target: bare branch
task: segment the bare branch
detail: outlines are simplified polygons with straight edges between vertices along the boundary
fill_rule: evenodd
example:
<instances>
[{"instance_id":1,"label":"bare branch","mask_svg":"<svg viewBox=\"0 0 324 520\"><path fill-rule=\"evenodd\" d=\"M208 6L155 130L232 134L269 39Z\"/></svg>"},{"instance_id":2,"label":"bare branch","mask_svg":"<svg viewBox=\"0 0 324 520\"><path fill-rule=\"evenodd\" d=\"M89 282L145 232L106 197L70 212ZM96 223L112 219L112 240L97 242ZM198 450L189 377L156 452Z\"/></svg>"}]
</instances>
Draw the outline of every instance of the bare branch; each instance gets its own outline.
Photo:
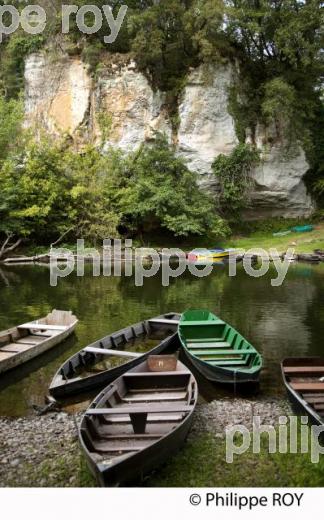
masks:
<instances>
[{"instance_id":1,"label":"bare branch","mask_svg":"<svg viewBox=\"0 0 324 520\"><path fill-rule=\"evenodd\" d=\"M0 252L0 259L8 253L13 251L14 250L21 244L22 240L22 238L20 238L15 242L11 245L8 245L10 241L13 237L13 235L8 234L1 247Z\"/></svg>"},{"instance_id":2,"label":"bare branch","mask_svg":"<svg viewBox=\"0 0 324 520\"><path fill-rule=\"evenodd\" d=\"M13 235L11 234L7 234L7 236L2 245L0 250L0 254L4 252L6 248L6 247L8 244Z\"/></svg>"}]
</instances>

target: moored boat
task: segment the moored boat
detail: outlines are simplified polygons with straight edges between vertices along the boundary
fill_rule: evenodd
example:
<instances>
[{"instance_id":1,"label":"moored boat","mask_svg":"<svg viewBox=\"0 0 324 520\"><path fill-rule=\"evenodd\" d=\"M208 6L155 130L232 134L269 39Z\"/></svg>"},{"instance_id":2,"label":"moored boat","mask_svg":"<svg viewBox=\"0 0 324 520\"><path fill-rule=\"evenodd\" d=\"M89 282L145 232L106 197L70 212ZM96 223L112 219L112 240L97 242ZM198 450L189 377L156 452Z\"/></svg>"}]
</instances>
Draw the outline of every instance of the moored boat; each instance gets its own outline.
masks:
<instances>
[{"instance_id":1,"label":"moored boat","mask_svg":"<svg viewBox=\"0 0 324 520\"><path fill-rule=\"evenodd\" d=\"M115 379L145 360L149 354L159 354L169 350L176 350L179 346L177 331L180 315L175 313L168 313L129 326L111 334L83 348L64 362L55 375L49 387L49 393L56 398L65 397L105 386ZM130 352L130 346L135 342L140 343L141 352L136 351ZM151 340L146 346L144 339L156 337L154 347Z\"/></svg>"},{"instance_id":2,"label":"moored boat","mask_svg":"<svg viewBox=\"0 0 324 520\"><path fill-rule=\"evenodd\" d=\"M65 340L74 330L78 321L71 311L54 310L43 318L19 325L19 326L0 332L0 373L10 370L40 355Z\"/></svg>"},{"instance_id":3,"label":"moored boat","mask_svg":"<svg viewBox=\"0 0 324 520\"><path fill-rule=\"evenodd\" d=\"M221 260L228 259L231 253L235 251L235 249L225 249L219 248L213 249L201 248L197 248L188 253L187 257L189 262L216 262Z\"/></svg>"},{"instance_id":4,"label":"moored boat","mask_svg":"<svg viewBox=\"0 0 324 520\"><path fill-rule=\"evenodd\" d=\"M295 411L300 414L306 414L313 425L324 426L324 358L315 357L288 358L284 359L281 366L283 379L290 401Z\"/></svg>"},{"instance_id":5,"label":"moored boat","mask_svg":"<svg viewBox=\"0 0 324 520\"><path fill-rule=\"evenodd\" d=\"M184 353L199 372L209 380L215 382L237 384L258 382L262 364L262 357L251 344L238 332L231 326L207 310L188 310L182 316L179 323L178 332Z\"/></svg>"},{"instance_id":6,"label":"moored boat","mask_svg":"<svg viewBox=\"0 0 324 520\"><path fill-rule=\"evenodd\" d=\"M187 437L192 421L193 412L197 402L198 390L196 380L189 370L173 356L149 356L147 360L121 376L100 393L86 412L81 422L79 430L79 439L89 467L101 486L116 486L137 480L150 472L177 452Z\"/></svg>"}]
</instances>

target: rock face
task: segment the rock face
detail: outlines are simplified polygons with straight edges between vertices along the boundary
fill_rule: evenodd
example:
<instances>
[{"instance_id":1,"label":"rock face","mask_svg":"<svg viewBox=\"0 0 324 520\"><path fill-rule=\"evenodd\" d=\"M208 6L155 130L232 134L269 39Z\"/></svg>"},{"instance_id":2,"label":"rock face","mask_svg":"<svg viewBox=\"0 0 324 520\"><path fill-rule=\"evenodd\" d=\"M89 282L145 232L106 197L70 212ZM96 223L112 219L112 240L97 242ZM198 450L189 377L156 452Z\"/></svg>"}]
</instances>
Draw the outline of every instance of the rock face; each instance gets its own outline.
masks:
<instances>
[{"instance_id":1,"label":"rock face","mask_svg":"<svg viewBox=\"0 0 324 520\"><path fill-rule=\"evenodd\" d=\"M136 150L143 142L153 140L156 131L165 133L177 146L177 153L186 160L189 168L199 174L200 184L211 191L217 190L217 180L211 170L212 161L221 153L229 154L238 143L233 119L228 110L228 91L235 74L234 67L227 65L202 65L190 73L179 104L179 125L176 134L172 129L165 102L165 94L152 89L146 77L138 71L134 62L127 60L121 63L102 66L95 81L91 79L86 66L77 58L60 57L54 58L43 53L31 54L26 60L25 71L25 100L26 126L35 125L37 130L44 129L51 134L68 133L76 143L85 142L102 143L107 150L109 146L117 146L126 151ZM308 215L313 209L311 199L307 194L303 179L308 167L303 150L298 148L287 156L280 141L271 141L271 145L266 143L260 130L255 140L262 153L262 162L252 173L255 183L251 208L246 214L246 218L262 218L272 216L296 217Z\"/></svg>"},{"instance_id":2,"label":"rock face","mask_svg":"<svg viewBox=\"0 0 324 520\"><path fill-rule=\"evenodd\" d=\"M25 63L25 109L27 125L35 124L37 130L44 129L53 134L57 134L66 132L72 134L77 131L84 121L88 111L91 89L91 80L87 72L86 66L78 59L55 60L41 53L29 55Z\"/></svg>"},{"instance_id":3,"label":"rock face","mask_svg":"<svg viewBox=\"0 0 324 520\"><path fill-rule=\"evenodd\" d=\"M211 166L215 158L222 153L229 154L238 143L235 131L234 122L228 111L228 90L231 84L233 72L231 67L220 66L216 68L210 65L200 67L191 73L188 78L179 109L180 124L178 134L178 152L187 162L189 168L203 176L202 181L207 187L217 184L215 177L211 175Z\"/></svg>"},{"instance_id":4,"label":"rock face","mask_svg":"<svg viewBox=\"0 0 324 520\"><path fill-rule=\"evenodd\" d=\"M246 218L253 218L286 217L293 218L303 216L308 216L313 210L312 198L307 194L306 186L303 181L303 177L309 168L304 152L299 146L292 157L287 152L281 145L275 145L270 150L261 152L261 164L251 172L256 184L252 194L251 209L246 212Z\"/></svg>"},{"instance_id":5,"label":"rock face","mask_svg":"<svg viewBox=\"0 0 324 520\"><path fill-rule=\"evenodd\" d=\"M107 113L111 121L109 136L105 143L106 147L110 145L119 147L126 151L132 151L139 147L141 143L153 139L155 131L166 133L170 139L171 133L171 128L164 105L164 97L162 93L153 91L144 75L136 71L136 65L132 62L118 70L112 70L107 73L101 72L94 93L93 111L95 128L97 136L101 134L99 122L100 113Z\"/></svg>"}]
</instances>

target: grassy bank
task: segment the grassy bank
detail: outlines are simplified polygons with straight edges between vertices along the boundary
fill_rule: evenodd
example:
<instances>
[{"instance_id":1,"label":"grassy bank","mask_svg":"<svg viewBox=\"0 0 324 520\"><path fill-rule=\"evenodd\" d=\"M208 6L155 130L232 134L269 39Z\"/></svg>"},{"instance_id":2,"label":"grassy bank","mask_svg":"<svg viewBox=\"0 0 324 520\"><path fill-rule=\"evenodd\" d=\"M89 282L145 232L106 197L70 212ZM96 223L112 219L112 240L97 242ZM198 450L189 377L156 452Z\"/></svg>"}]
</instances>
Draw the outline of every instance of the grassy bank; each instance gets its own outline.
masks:
<instances>
[{"instance_id":1,"label":"grassy bank","mask_svg":"<svg viewBox=\"0 0 324 520\"><path fill-rule=\"evenodd\" d=\"M241 455L235 455L233 463L227 463L225 458L226 448L226 443L224 439L218 439L209 434L200 436L187 442L185 448L166 466L146 481L146 486L171 487L197 487L221 487L242 486L253 487L266 486L270 487L303 486L324 486L324 460L320 459L319 464L313 464L310 460L310 454L268 454L268 435L262 437L260 454L253 454L252 449Z\"/></svg>"},{"instance_id":2,"label":"grassy bank","mask_svg":"<svg viewBox=\"0 0 324 520\"><path fill-rule=\"evenodd\" d=\"M303 233L298 233L292 232L288 235L284 236L273 236L273 232L257 231L247 236L241 236L233 237L225 242L226 247L241 248L246 250L250 249L261 248L268 250L271 248L276 248L279 252L283 252L290 248L295 249L296 253L311 253L316 249L320 249L324 250L324 223L321 223L314 226L314 231Z\"/></svg>"}]
</instances>

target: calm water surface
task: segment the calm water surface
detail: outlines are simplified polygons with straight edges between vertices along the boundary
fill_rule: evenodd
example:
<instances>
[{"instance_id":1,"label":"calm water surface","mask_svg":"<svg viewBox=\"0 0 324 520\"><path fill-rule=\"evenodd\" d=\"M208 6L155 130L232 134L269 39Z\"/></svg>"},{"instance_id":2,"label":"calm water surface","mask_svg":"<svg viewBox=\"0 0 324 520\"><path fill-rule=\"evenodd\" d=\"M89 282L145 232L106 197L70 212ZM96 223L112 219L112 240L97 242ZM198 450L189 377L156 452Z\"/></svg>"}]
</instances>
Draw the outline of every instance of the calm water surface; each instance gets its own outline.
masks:
<instances>
[{"instance_id":1,"label":"calm water surface","mask_svg":"<svg viewBox=\"0 0 324 520\"><path fill-rule=\"evenodd\" d=\"M162 287L160 275L144 280L144 287L135 287L133 277L93 277L91 267L87 265L85 277L80 278L74 274L58 281L58 287L50 287L48 267L32 266L2 267L0 273L0 330L43 316L54 308L71 310L77 315L79 322L75 335L41 357L10 373L0 376L0 415L25 415L32 412L32 405L41 405L52 377L60 364L69 356L91 342L129 324L166 312L174 311L181 312L190 307L208 308L235 327L264 355L264 369L261 375L260 394L266 396L284 396L279 364L284 356L324 355L324 263L317 266L298 264L290 266L286 279L281 287L272 287L269 280L276 277L274 266L264 278L251 278L239 267L237 277L229 278L227 266L215 266L212 274L205 278L197 278L187 272L180 277L172 279L169 287ZM224 394L224 390L200 380L201 397L208 400Z\"/></svg>"}]
</instances>

